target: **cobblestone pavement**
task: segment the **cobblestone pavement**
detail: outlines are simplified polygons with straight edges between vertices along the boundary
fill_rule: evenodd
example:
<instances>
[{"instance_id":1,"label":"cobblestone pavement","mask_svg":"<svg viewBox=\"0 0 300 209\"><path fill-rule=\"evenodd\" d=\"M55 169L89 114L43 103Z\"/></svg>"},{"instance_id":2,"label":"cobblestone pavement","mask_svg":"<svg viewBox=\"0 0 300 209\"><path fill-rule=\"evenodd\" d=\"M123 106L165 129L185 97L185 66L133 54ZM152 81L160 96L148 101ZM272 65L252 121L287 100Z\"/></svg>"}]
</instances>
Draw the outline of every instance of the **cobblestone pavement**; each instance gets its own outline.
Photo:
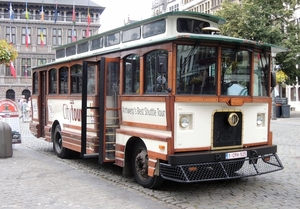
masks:
<instances>
[{"instance_id":1,"label":"cobblestone pavement","mask_svg":"<svg viewBox=\"0 0 300 209\"><path fill-rule=\"evenodd\" d=\"M136 183L133 178L126 178L121 175L121 169L113 165L99 165L95 159L58 159L52 151L52 144L36 138L31 135L28 129L28 124L22 124L22 144L14 146L12 158L0 159L0 181L1 189L0 196L1 208L35 208L43 207L54 208L102 208L105 203L105 208L113 208L117 207L128 208L182 208L186 209L199 208L233 209L242 208L258 209L283 208L295 209L300 207L300 136L300 112L292 111L289 118L279 118L271 121L271 129L273 133L273 142L278 145L278 154L285 168L281 171L254 177L234 180L215 181L192 184L182 184L166 181L159 190L152 190L143 188ZM29 151L35 153L27 156Z\"/></svg>"},{"instance_id":2,"label":"cobblestone pavement","mask_svg":"<svg viewBox=\"0 0 300 209\"><path fill-rule=\"evenodd\" d=\"M84 163L79 159L80 162L76 163L71 161L67 163L55 156L52 150L52 144L36 138L29 132L28 123L21 123L22 144L13 144L13 156L6 158L0 158L0 208L8 209L13 208L31 209L38 208L52 208L56 209L69 208L102 208L113 209L117 208L134 209L152 209L178 208L174 206L169 205L150 196L146 196L131 188L118 184L114 181L106 179L94 173L85 171L92 165L96 168L99 166L95 160L88 160ZM107 169L104 165L102 169ZM108 171L105 175L109 176ZM121 176L120 172L117 176Z\"/></svg>"}]
</instances>

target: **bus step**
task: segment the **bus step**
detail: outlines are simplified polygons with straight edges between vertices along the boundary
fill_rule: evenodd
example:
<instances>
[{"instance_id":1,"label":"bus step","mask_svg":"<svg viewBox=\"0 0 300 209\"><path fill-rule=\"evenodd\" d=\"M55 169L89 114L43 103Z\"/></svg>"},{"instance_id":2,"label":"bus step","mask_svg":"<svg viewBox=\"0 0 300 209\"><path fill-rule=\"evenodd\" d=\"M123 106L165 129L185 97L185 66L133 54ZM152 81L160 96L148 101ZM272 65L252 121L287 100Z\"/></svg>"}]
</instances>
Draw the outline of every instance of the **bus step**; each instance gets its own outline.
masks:
<instances>
[{"instance_id":1,"label":"bus step","mask_svg":"<svg viewBox=\"0 0 300 209\"><path fill-rule=\"evenodd\" d=\"M104 142L107 144L115 144L115 142Z\"/></svg>"},{"instance_id":2,"label":"bus step","mask_svg":"<svg viewBox=\"0 0 300 209\"><path fill-rule=\"evenodd\" d=\"M93 153L95 154L85 154L84 153L83 158L94 158L99 156L99 154L97 153Z\"/></svg>"},{"instance_id":3,"label":"bus step","mask_svg":"<svg viewBox=\"0 0 300 209\"><path fill-rule=\"evenodd\" d=\"M115 150L106 150L106 153L105 158L109 160L113 160L115 157Z\"/></svg>"},{"instance_id":4,"label":"bus step","mask_svg":"<svg viewBox=\"0 0 300 209\"><path fill-rule=\"evenodd\" d=\"M85 123L88 124L94 124L99 125L101 123L97 122L92 122L94 123Z\"/></svg>"}]
</instances>

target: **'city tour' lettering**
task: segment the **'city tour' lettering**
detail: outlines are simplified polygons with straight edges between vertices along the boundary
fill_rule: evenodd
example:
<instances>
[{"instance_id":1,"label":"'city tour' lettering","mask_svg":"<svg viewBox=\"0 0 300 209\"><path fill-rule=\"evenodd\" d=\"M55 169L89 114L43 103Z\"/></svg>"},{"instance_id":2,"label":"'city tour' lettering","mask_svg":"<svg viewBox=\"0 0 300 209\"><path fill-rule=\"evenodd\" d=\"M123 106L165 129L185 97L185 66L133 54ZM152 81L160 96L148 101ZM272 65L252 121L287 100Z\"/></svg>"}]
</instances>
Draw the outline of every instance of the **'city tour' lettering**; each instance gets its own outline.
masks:
<instances>
[{"instance_id":1,"label":"'city tour' lettering","mask_svg":"<svg viewBox=\"0 0 300 209\"><path fill-rule=\"evenodd\" d=\"M72 104L70 107L66 104L63 104L63 118L69 120L69 122L74 121L81 121L81 118L82 110L77 108L74 108Z\"/></svg>"}]
</instances>

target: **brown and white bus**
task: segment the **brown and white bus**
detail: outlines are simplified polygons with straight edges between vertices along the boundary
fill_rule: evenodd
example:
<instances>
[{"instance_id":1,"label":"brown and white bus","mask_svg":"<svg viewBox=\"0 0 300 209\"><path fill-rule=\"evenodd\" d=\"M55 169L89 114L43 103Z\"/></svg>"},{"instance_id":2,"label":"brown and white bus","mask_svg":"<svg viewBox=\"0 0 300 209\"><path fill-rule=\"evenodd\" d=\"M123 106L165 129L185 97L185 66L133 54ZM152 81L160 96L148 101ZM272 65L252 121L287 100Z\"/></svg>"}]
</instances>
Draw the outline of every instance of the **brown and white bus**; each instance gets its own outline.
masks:
<instances>
[{"instance_id":1,"label":"brown and white bus","mask_svg":"<svg viewBox=\"0 0 300 209\"><path fill-rule=\"evenodd\" d=\"M272 102L271 94L274 76L271 72L271 54L281 52L285 49L269 44L219 35L218 26L224 23L224 19L206 14L191 12L170 12L67 44L56 48L56 61L32 68L32 97L33 119L30 125L30 131L38 137L44 137L46 141L53 142L53 149L60 158L68 158L72 152L79 152L83 158L97 156L100 164L112 163L123 168L123 175L133 174L140 185L149 188L154 188L160 185L164 179L179 182L195 182L246 177L269 173L284 169L277 155L277 146L272 144L272 133L270 129Z\"/></svg>"}]
</instances>

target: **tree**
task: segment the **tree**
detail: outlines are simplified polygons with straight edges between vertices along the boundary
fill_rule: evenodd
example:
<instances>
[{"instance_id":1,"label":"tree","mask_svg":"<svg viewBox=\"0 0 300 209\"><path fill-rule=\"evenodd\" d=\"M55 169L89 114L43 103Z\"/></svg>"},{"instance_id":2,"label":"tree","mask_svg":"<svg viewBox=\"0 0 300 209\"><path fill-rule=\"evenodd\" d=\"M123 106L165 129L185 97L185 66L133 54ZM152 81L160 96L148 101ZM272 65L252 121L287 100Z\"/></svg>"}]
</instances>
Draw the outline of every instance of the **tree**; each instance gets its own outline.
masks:
<instances>
[{"instance_id":1,"label":"tree","mask_svg":"<svg viewBox=\"0 0 300 209\"><path fill-rule=\"evenodd\" d=\"M13 45L7 43L6 40L0 40L0 64L5 64L9 65L11 61L13 61L17 58L18 54L16 50L13 46Z\"/></svg>"},{"instance_id":2,"label":"tree","mask_svg":"<svg viewBox=\"0 0 300 209\"><path fill-rule=\"evenodd\" d=\"M294 17L296 6L300 1L298 0L241 0L240 3L234 3L229 0L225 0L222 5L222 9L216 12L217 15L226 19L226 24L220 26L221 33L225 35L268 43L278 45L287 48L288 51L276 54L276 65L280 65L280 68L288 77L285 83L290 84L296 82L296 77L300 77L300 72L296 68L296 64L300 62L300 48L299 39L300 31L299 24L295 24Z\"/></svg>"}]
</instances>

